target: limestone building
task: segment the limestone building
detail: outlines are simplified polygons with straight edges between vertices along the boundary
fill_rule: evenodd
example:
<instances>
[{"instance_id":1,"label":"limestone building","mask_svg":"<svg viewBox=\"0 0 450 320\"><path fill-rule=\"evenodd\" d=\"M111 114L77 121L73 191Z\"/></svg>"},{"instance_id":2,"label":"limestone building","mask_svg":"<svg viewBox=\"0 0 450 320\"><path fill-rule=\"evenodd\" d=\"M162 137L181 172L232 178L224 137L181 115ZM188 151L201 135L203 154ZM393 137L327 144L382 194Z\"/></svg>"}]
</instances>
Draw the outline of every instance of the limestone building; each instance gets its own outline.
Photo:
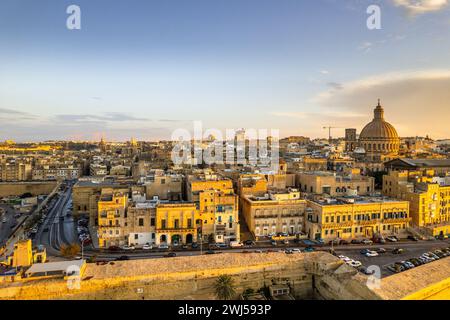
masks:
<instances>
[{"instance_id":1,"label":"limestone building","mask_svg":"<svg viewBox=\"0 0 450 320\"><path fill-rule=\"evenodd\" d=\"M400 199L409 201L410 205L410 212L412 219L412 224L421 234L429 236L442 236L450 234L450 177L437 177L432 169L425 172L421 171L390 171L388 175L383 175L383 194Z\"/></svg>"},{"instance_id":2,"label":"limestone building","mask_svg":"<svg viewBox=\"0 0 450 320\"><path fill-rule=\"evenodd\" d=\"M250 232L257 238L279 233L286 233L294 235L304 231L304 217L306 206L306 201L300 198L300 192L294 188L286 191L270 192L264 196L242 195L241 199L242 207L242 213L245 219Z\"/></svg>"},{"instance_id":3,"label":"limestone building","mask_svg":"<svg viewBox=\"0 0 450 320\"><path fill-rule=\"evenodd\" d=\"M409 202L398 200L388 200L380 198L370 197L345 197L341 198L332 198L312 200L307 200L308 204L308 208L306 214L306 231L310 238L329 240L340 239L371 238L375 236L382 236L395 235L401 237L406 236L406 231L409 226L411 219L409 212Z\"/></svg>"}]
</instances>

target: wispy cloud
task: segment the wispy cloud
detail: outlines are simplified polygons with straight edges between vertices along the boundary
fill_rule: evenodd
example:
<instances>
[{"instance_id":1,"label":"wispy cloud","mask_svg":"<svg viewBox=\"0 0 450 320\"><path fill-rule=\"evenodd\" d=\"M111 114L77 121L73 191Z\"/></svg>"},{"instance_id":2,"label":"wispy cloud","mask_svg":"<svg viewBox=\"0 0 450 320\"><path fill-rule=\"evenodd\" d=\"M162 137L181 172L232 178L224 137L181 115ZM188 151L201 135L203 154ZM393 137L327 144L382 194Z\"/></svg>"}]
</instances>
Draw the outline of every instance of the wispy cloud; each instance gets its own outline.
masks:
<instances>
[{"instance_id":1,"label":"wispy cloud","mask_svg":"<svg viewBox=\"0 0 450 320\"><path fill-rule=\"evenodd\" d=\"M340 110L345 113L357 112L365 114L368 121L372 116L372 109L376 104L377 98L381 98L385 108L387 120L404 130L398 132L401 136L413 135L423 135L430 133L436 138L443 138L450 137L450 130L447 123L450 116L449 102L450 98L450 69L440 70L415 70L392 72L355 80L342 84L342 89L338 90L331 88L316 95L310 102L315 104L318 108L333 109L336 113ZM364 125L366 121L352 123L356 128Z\"/></svg>"},{"instance_id":2,"label":"wispy cloud","mask_svg":"<svg viewBox=\"0 0 450 320\"><path fill-rule=\"evenodd\" d=\"M115 112L108 112L110 113L105 113L101 115L79 114L66 114L56 115L55 118L56 121L69 122L114 122L137 121L150 121L150 119L144 118L135 117L131 115L123 113Z\"/></svg>"},{"instance_id":3,"label":"wispy cloud","mask_svg":"<svg viewBox=\"0 0 450 320\"><path fill-rule=\"evenodd\" d=\"M413 16L422 14L426 13L439 11L443 9L448 6L450 0L392 0L395 6L404 8L408 14Z\"/></svg>"}]
</instances>

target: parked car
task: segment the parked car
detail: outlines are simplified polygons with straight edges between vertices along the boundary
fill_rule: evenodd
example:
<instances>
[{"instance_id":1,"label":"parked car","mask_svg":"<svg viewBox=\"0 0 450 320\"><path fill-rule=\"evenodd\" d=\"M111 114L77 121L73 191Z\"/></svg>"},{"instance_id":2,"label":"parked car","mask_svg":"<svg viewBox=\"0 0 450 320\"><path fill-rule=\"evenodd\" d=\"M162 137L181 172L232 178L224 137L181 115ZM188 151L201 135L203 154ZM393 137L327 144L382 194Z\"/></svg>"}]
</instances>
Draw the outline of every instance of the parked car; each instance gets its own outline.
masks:
<instances>
[{"instance_id":1,"label":"parked car","mask_svg":"<svg viewBox=\"0 0 450 320\"><path fill-rule=\"evenodd\" d=\"M289 240L285 239L283 240L283 244L288 245L289 244Z\"/></svg>"},{"instance_id":2,"label":"parked car","mask_svg":"<svg viewBox=\"0 0 450 320\"><path fill-rule=\"evenodd\" d=\"M124 245L120 248L123 250L135 250L135 247L134 246Z\"/></svg>"},{"instance_id":3,"label":"parked car","mask_svg":"<svg viewBox=\"0 0 450 320\"><path fill-rule=\"evenodd\" d=\"M170 252L165 256L168 257L176 257L176 253L174 252Z\"/></svg>"},{"instance_id":4,"label":"parked car","mask_svg":"<svg viewBox=\"0 0 450 320\"><path fill-rule=\"evenodd\" d=\"M362 249L360 252L360 254L364 255L369 252L372 250L370 250L366 248L367 249Z\"/></svg>"},{"instance_id":5,"label":"parked car","mask_svg":"<svg viewBox=\"0 0 450 320\"><path fill-rule=\"evenodd\" d=\"M361 244L361 240L359 239L352 239L351 242L351 244Z\"/></svg>"},{"instance_id":6,"label":"parked car","mask_svg":"<svg viewBox=\"0 0 450 320\"><path fill-rule=\"evenodd\" d=\"M308 247L304 249L304 252L313 252L316 250L312 247Z\"/></svg>"},{"instance_id":7,"label":"parked car","mask_svg":"<svg viewBox=\"0 0 450 320\"><path fill-rule=\"evenodd\" d=\"M129 260L129 257L124 255L125 256L121 256L117 258L116 257L116 261L122 261Z\"/></svg>"},{"instance_id":8,"label":"parked car","mask_svg":"<svg viewBox=\"0 0 450 320\"><path fill-rule=\"evenodd\" d=\"M404 253L404 249L400 248L394 248L392 251L393 254L400 254Z\"/></svg>"},{"instance_id":9,"label":"parked car","mask_svg":"<svg viewBox=\"0 0 450 320\"><path fill-rule=\"evenodd\" d=\"M199 247L199 244L195 242L193 242L191 246L194 250L195 249Z\"/></svg>"},{"instance_id":10,"label":"parked car","mask_svg":"<svg viewBox=\"0 0 450 320\"><path fill-rule=\"evenodd\" d=\"M365 267L364 266L360 266L358 269L358 271L359 271L364 274L367 275L371 275L375 273L375 270L371 270L371 271L369 270Z\"/></svg>"},{"instance_id":11,"label":"parked car","mask_svg":"<svg viewBox=\"0 0 450 320\"><path fill-rule=\"evenodd\" d=\"M362 266L362 263L360 261L352 260L348 262L346 262L346 263L351 266L357 268Z\"/></svg>"},{"instance_id":12,"label":"parked car","mask_svg":"<svg viewBox=\"0 0 450 320\"><path fill-rule=\"evenodd\" d=\"M150 250L154 247L150 246L152 245L147 244L143 245L142 249L145 250Z\"/></svg>"},{"instance_id":13,"label":"parked car","mask_svg":"<svg viewBox=\"0 0 450 320\"><path fill-rule=\"evenodd\" d=\"M376 252L380 254L386 253L386 249L382 248L378 248L374 250L376 251Z\"/></svg>"},{"instance_id":14,"label":"parked car","mask_svg":"<svg viewBox=\"0 0 450 320\"><path fill-rule=\"evenodd\" d=\"M301 253L301 250L297 248L294 248L290 250L294 253Z\"/></svg>"},{"instance_id":15,"label":"parked car","mask_svg":"<svg viewBox=\"0 0 450 320\"><path fill-rule=\"evenodd\" d=\"M398 238L395 236L388 236L386 239L391 242L398 242Z\"/></svg>"},{"instance_id":16,"label":"parked car","mask_svg":"<svg viewBox=\"0 0 450 320\"><path fill-rule=\"evenodd\" d=\"M373 244L373 241L368 239L364 239L360 242L363 244L368 245Z\"/></svg>"},{"instance_id":17,"label":"parked car","mask_svg":"<svg viewBox=\"0 0 450 320\"><path fill-rule=\"evenodd\" d=\"M277 242L274 240L272 240L271 243L272 246L277 246Z\"/></svg>"},{"instance_id":18,"label":"parked car","mask_svg":"<svg viewBox=\"0 0 450 320\"><path fill-rule=\"evenodd\" d=\"M238 248L243 247L243 244L241 242L235 241L230 241L230 247L233 248Z\"/></svg>"},{"instance_id":19,"label":"parked car","mask_svg":"<svg viewBox=\"0 0 450 320\"><path fill-rule=\"evenodd\" d=\"M119 251L120 249L120 247L116 246L109 246L108 249L110 251Z\"/></svg>"},{"instance_id":20,"label":"parked car","mask_svg":"<svg viewBox=\"0 0 450 320\"><path fill-rule=\"evenodd\" d=\"M409 240L414 241L419 241L419 239L415 236L410 235L406 238Z\"/></svg>"},{"instance_id":21,"label":"parked car","mask_svg":"<svg viewBox=\"0 0 450 320\"><path fill-rule=\"evenodd\" d=\"M164 244L160 244L158 247L158 249L162 249L165 250L169 248L168 245Z\"/></svg>"},{"instance_id":22,"label":"parked car","mask_svg":"<svg viewBox=\"0 0 450 320\"><path fill-rule=\"evenodd\" d=\"M376 251L369 251L364 255L367 257L375 257L379 255Z\"/></svg>"},{"instance_id":23,"label":"parked car","mask_svg":"<svg viewBox=\"0 0 450 320\"><path fill-rule=\"evenodd\" d=\"M255 244L254 241L250 240L245 240L244 243L244 245L249 246L253 246Z\"/></svg>"}]
</instances>

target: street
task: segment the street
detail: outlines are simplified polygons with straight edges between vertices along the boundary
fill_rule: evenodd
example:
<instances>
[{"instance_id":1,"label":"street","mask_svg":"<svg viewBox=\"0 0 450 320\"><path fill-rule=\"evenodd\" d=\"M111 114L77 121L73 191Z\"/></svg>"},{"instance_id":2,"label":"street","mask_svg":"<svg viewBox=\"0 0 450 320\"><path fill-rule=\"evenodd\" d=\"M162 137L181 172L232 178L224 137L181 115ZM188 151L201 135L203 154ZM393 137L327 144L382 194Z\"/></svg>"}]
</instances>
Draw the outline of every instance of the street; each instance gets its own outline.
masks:
<instances>
[{"instance_id":1,"label":"street","mask_svg":"<svg viewBox=\"0 0 450 320\"><path fill-rule=\"evenodd\" d=\"M48 214L39 228L34 240L34 245L41 245L45 246L49 255L54 256L60 256L60 249L63 244L77 243L77 239L75 231L74 221L71 215L67 216L68 209L71 202L71 189L70 187L59 195L54 205L50 209Z\"/></svg>"}]
</instances>

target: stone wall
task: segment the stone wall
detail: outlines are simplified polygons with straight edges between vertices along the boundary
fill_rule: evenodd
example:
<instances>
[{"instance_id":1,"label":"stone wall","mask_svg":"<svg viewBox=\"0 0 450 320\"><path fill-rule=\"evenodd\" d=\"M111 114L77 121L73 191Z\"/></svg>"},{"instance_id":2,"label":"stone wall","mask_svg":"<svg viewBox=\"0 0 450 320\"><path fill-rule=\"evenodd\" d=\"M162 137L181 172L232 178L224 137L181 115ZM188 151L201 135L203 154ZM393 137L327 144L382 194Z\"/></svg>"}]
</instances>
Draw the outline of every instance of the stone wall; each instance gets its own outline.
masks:
<instances>
[{"instance_id":1,"label":"stone wall","mask_svg":"<svg viewBox=\"0 0 450 320\"><path fill-rule=\"evenodd\" d=\"M0 197L15 196L19 196L25 193L30 193L34 196L45 194L49 194L55 188L57 181L49 181L47 182L6 182L0 183Z\"/></svg>"},{"instance_id":2,"label":"stone wall","mask_svg":"<svg viewBox=\"0 0 450 320\"><path fill-rule=\"evenodd\" d=\"M365 288L366 278L353 272L354 269L344 264L335 257L323 252L289 255L282 253L248 254L223 254L175 258L120 261L105 265L88 264L79 289L69 289L67 282L60 279L27 281L5 285L0 290L0 299L181 299L215 299L214 283L219 275L228 274L234 279L237 296L249 288L257 290L275 283L286 283L290 285L293 295L298 299L315 299L323 296L328 299L374 299L378 297Z\"/></svg>"}]
</instances>

